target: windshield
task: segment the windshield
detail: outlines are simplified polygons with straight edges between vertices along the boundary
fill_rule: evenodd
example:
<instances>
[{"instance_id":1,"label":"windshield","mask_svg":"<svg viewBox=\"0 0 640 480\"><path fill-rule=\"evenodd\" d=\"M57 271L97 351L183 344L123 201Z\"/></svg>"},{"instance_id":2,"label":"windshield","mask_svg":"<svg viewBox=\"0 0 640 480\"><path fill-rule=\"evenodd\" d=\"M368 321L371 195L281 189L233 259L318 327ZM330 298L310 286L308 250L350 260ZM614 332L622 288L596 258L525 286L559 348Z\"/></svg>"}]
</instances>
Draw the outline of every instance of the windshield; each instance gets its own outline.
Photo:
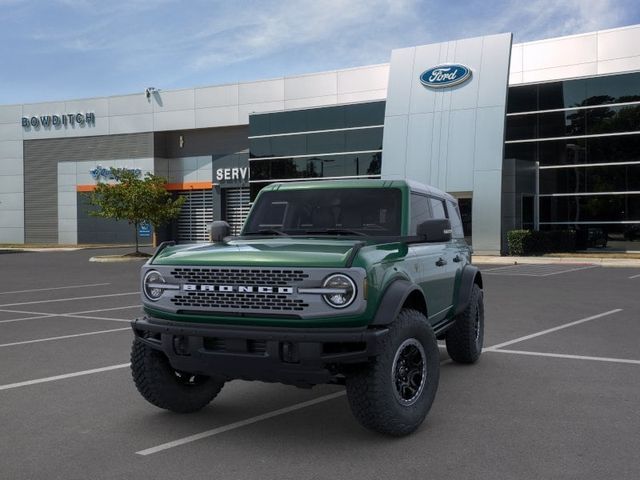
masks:
<instances>
[{"instance_id":1,"label":"windshield","mask_svg":"<svg viewBox=\"0 0 640 480\"><path fill-rule=\"evenodd\" d=\"M268 235L301 235L318 234L322 235L393 236L400 235L401 221L401 190L394 188L321 188L310 190L297 190L264 192L260 195L243 231L243 235L263 234Z\"/></svg>"}]
</instances>

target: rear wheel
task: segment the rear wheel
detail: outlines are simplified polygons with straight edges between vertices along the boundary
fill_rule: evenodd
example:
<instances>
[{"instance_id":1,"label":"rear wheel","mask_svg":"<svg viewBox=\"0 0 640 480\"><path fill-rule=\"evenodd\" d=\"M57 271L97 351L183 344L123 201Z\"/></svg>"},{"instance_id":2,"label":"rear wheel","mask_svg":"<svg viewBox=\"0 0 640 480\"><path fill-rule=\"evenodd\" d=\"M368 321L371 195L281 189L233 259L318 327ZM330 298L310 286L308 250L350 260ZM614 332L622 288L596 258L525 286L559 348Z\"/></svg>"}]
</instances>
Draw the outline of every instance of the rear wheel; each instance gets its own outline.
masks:
<instances>
[{"instance_id":1,"label":"rear wheel","mask_svg":"<svg viewBox=\"0 0 640 480\"><path fill-rule=\"evenodd\" d=\"M434 400L439 380L439 355L436 338L424 315L413 309L403 309L390 327L383 352L370 364L353 374L347 376L346 383L348 398L353 414L363 426L378 432L396 436L406 435L416 430L424 420Z\"/></svg>"},{"instance_id":2,"label":"rear wheel","mask_svg":"<svg viewBox=\"0 0 640 480\"><path fill-rule=\"evenodd\" d=\"M484 316L483 293L482 289L475 283L472 288L471 298L465 310L457 316L454 324L447 332L445 336L447 352L454 361L461 363L475 363L479 358L482 351L484 332Z\"/></svg>"},{"instance_id":3,"label":"rear wheel","mask_svg":"<svg viewBox=\"0 0 640 480\"><path fill-rule=\"evenodd\" d=\"M138 390L147 401L160 408L180 413L190 413L200 410L210 403L217 395L224 385L224 379L193 374L176 370L171 366L166 356L161 352L154 349L139 341L134 340L131 355L131 366L133 379Z\"/></svg>"}]
</instances>

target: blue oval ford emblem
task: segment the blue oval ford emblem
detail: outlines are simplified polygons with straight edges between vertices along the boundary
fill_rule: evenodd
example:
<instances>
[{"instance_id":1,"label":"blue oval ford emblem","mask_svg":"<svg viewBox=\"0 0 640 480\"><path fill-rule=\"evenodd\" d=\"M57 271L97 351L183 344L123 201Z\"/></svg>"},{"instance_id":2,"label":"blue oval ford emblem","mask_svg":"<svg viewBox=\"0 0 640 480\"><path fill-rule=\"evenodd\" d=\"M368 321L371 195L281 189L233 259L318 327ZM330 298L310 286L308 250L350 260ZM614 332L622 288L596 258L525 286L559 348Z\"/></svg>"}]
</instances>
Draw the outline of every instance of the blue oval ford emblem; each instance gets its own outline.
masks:
<instances>
[{"instance_id":1,"label":"blue oval ford emblem","mask_svg":"<svg viewBox=\"0 0 640 480\"><path fill-rule=\"evenodd\" d=\"M458 64L447 64L433 67L423 72L420 76L420 81L424 86L432 88L441 88L448 87L460 84L468 80L471 76L471 69L465 66Z\"/></svg>"}]
</instances>

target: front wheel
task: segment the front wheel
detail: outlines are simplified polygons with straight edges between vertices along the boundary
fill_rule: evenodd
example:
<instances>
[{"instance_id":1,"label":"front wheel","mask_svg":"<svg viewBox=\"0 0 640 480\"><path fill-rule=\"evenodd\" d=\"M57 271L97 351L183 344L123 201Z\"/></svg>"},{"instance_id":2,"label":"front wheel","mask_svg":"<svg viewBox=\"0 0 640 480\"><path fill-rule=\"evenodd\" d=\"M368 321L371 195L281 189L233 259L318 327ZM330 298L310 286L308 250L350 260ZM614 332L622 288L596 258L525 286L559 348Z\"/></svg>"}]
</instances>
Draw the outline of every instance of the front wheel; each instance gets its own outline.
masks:
<instances>
[{"instance_id":1,"label":"front wheel","mask_svg":"<svg viewBox=\"0 0 640 480\"><path fill-rule=\"evenodd\" d=\"M346 387L351 410L360 423L367 428L382 433L397 436L403 436L413 432L420 426L431 407L437 390L439 379L439 354L436 338L424 315L413 309L403 309L390 327L382 353L370 364L346 378Z\"/></svg>"},{"instance_id":2,"label":"front wheel","mask_svg":"<svg viewBox=\"0 0 640 480\"><path fill-rule=\"evenodd\" d=\"M131 366L134 382L141 395L150 403L160 408L179 413L190 413L200 410L206 406L218 395L224 384L224 379L193 374L176 370L172 367L164 354L139 341L134 340L131 355Z\"/></svg>"}]
</instances>

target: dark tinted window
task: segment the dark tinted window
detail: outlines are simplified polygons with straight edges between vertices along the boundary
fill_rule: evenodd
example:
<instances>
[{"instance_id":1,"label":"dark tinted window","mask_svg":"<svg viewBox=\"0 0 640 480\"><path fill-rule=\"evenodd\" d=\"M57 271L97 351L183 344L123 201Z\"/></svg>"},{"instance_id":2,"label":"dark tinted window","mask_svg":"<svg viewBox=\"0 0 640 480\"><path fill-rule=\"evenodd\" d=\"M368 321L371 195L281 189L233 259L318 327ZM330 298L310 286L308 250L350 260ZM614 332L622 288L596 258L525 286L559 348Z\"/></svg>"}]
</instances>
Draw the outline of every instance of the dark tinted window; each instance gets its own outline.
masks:
<instances>
[{"instance_id":1,"label":"dark tinted window","mask_svg":"<svg viewBox=\"0 0 640 480\"><path fill-rule=\"evenodd\" d=\"M640 100L640 73L630 73L632 74L612 75L586 79L587 98L586 105L591 105L609 103L620 103Z\"/></svg>"},{"instance_id":2,"label":"dark tinted window","mask_svg":"<svg viewBox=\"0 0 640 480\"><path fill-rule=\"evenodd\" d=\"M541 166L551 165L580 164L586 162L586 139L573 139L571 140L559 140L538 142L539 161Z\"/></svg>"},{"instance_id":3,"label":"dark tinted window","mask_svg":"<svg viewBox=\"0 0 640 480\"><path fill-rule=\"evenodd\" d=\"M508 116L506 119L506 140L516 140L533 139L537 138L537 114L528 114L524 115Z\"/></svg>"},{"instance_id":4,"label":"dark tinted window","mask_svg":"<svg viewBox=\"0 0 640 480\"><path fill-rule=\"evenodd\" d=\"M612 165L614 166L565 168L555 169L540 169L540 193L544 194L557 193L613 192L622 191L640 191L640 165Z\"/></svg>"},{"instance_id":5,"label":"dark tinted window","mask_svg":"<svg viewBox=\"0 0 640 480\"><path fill-rule=\"evenodd\" d=\"M505 145L505 152L504 157L507 159L515 159L528 161L533 162L537 161L537 151L539 142L528 142L524 143L514 143Z\"/></svg>"},{"instance_id":6,"label":"dark tinted window","mask_svg":"<svg viewBox=\"0 0 640 480\"><path fill-rule=\"evenodd\" d=\"M319 188L312 190L301 190L266 192L261 195L254 206L248 219L243 233L248 234L264 229L275 228L289 234L337 234L326 230L339 229L352 230L373 236L400 235L402 199L400 189L350 188Z\"/></svg>"},{"instance_id":7,"label":"dark tinted window","mask_svg":"<svg viewBox=\"0 0 640 480\"><path fill-rule=\"evenodd\" d=\"M616 133L621 132L636 131L640 130L640 105L630 105L628 106L596 108L585 110L587 121L587 133L591 134Z\"/></svg>"},{"instance_id":8,"label":"dark tinted window","mask_svg":"<svg viewBox=\"0 0 640 480\"><path fill-rule=\"evenodd\" d=\"M274 156L278 157L283 156L335 153L355 151L380 150L382 146L383 132L382 128L365 129L357 130L288 135L250 139L250 146L251 158L261 158Z\"/></svg>"},{"instance_id":9,"label":"dark tinted window","mask_svg":"<svg viewBox=\"0 0 640 480\"><path fill-rule=\"evenodd\" d=\"M510 87L508 91L508 96L507 113L520 112L534 111L538 110L537 105L537 92L538 90L537 85L525 85L527 86Z\"/></svg>"},{"instance_id":10,"label":"dark tinted window","mask_svg":"<svg viewBox=\"0 0 640 480\"><path fill-rule=\"evenodd\" d=\"M640 221L640 195L623 195L589 195L558 197L540 197L540 222L596 222L619 221Z\"/></svg>"},{"instance_id":11,"label":"dark tinted window","mask_svg":"<svg viewBox=\"0 0 640 480\"><path fill-rule=\"evenodd\" d=\"M421 223L433 217L431 211L429 196L413 193L411 195L410 216L411 218L409 235L417 235L417 226Z\"/></svg>"},{"instance_id":12,"label":"dark tinted window","mask_svg":"<svg viewBox=\"0 0 640 480\"><path fill-rule=\"evenodd\" d=\"M370 102L357 104L301 110L249 115L249 126L250 136L257 136L309 131L335 129L376 125L382 125L384 121L385 101L381 102Z\"/></svg>"},{"instance_id":13,"label":"dark tinted window","mask_svg":"<svg viewBox=\"0 0 640 480\"><path fill-rule=\"evenodd\" d=\"M591 138L587 139L586 147L588 163L628 162L629 161L640 161L640 134L635 135L615 136L609 137Z\"/></svg>"},{"instance_id":14,"label":"dark tinted window","mask_svg":"<svg viewBox=\"0 0 640 480\"><path fill-rule=\"evenodd\" d=\"M379 175L381 167L381 152L371 153L336 155L296 158L288 158L272 160L250 160L251 180L278 180L296 178L337 177L367 175Z\"/></svg>"},{"instance_id":15,"label":"dark tinted window","mask_svg":"<svg viewBox=\"0 0 640 480\"><path fill-rule=\"evenodd\" d=\"M540 84L538 86L539 110L556 109L566 108L584 105L586 94L586 84L584 79L579 80L572 80L561 82L555 82Z\"/></svg>"},{"instance_id":16,"label":"dark tinted window","mask_svg":"<svg viewBox=\"0 0 640 480\"><path fill-rule=\"evenodd\" d=\"M585 116L586 110L567 110L569 111L543 113L537 114L538 118L538 137L541 138L571 136L585 135L586 129L586 125Z\"/></svg>"}]
</instances>

